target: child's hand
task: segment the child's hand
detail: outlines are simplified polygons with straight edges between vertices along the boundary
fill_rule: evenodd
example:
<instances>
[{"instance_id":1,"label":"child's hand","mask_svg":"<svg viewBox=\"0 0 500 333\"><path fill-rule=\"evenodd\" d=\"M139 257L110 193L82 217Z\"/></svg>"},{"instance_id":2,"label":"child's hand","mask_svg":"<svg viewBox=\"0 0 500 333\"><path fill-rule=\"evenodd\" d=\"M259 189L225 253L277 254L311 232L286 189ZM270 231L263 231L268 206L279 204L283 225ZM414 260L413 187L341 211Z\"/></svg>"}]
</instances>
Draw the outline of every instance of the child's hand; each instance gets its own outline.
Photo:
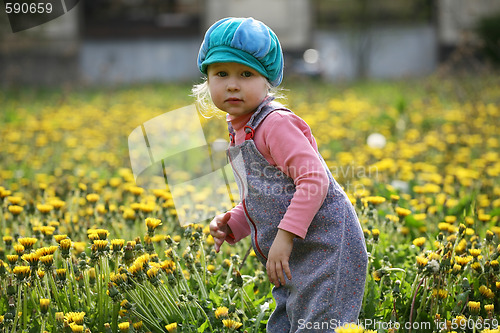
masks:
<instances>
[{"instance_id":1,"label":"child's hand","mask_svg":"<svg viewBox=\"0 0 500 333\"><path fill-rule=\"evenodd\" d=\"M214 240L215 245L214 246L217 253L220 251L220 247L224 242L227 236L232 232L230 228L227 223L230 220L231 214L230 212L225 212L227 213L218 215L211 221L210 226L210 232Z\"/></svg>"},{"instance_id":2,"label":"child's hand","mask_svg":"<svg viewBox=\"0 0 500 333\"><path fill-rule=\"evenodd\" d=\"M292 251L293 245L294 234L284 230L279 229L274 241L270 249L266 266L267 274L270 281L272 283L277 287L286 284L283 272L284 272L290 281L292 278L289 266L289 259Z\"/></svg>"}]
</instances>

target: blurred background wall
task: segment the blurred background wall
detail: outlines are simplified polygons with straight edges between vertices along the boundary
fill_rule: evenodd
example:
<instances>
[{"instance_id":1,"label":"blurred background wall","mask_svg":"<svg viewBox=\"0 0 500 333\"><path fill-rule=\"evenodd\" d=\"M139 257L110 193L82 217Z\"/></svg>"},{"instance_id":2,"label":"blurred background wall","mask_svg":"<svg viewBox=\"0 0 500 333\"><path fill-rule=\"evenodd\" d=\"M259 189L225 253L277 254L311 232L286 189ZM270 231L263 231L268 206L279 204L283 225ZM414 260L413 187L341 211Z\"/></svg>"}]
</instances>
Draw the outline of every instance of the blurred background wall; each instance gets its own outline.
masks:
<instances>
[{"instance_id":1,"label":"blurred background wall","mask_svg":"<svg viewBox=\"0 0 500 333\"><path fill-rule=\"evenodd\" d=\"M158 0L91 0L79 2L74 9L54 20L29 30L12 33L6 15L0 15L0 81L3 86L34 84L58 85L67 83L110 84L161 81L197 81L201 77L196 67L196 56L205 31L217 19L229 16L252 16L265 22L276 32L282 43L285 54L286 76L315 76L330 80L350 80L362 78L402 78L429 74L461 48L480 49L481 44L477 32L480 21L500 11L500 0L410 0L404 1L382 0ZM474 53L474 57L482 62L482 55Z\"/></svg>"}]
</instances>

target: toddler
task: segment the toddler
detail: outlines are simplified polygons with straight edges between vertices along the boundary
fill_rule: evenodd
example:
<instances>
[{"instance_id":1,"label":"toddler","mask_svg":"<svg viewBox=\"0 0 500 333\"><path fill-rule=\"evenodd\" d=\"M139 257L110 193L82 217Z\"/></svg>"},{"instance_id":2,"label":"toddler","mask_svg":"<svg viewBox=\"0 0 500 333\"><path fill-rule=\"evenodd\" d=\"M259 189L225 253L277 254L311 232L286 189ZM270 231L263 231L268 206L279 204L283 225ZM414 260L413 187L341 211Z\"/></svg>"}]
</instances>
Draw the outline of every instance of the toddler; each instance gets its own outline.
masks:
<instances>
[{"instance_id":1,"label":"toddler","mask_svg":"<svg viewBox=\"0 0 500 333\"><path fill-rule=\"evenodd\" d=\"M283 75L283 56L278 38L265 24L252 18L225 18L212 25L206 33L198 55L198 67L208 80L192 89L199 98L205 90L215 106L226 113L230 138L228 154L240 192L241 202L230 211L215 217L210 224L210 230L217 253L224 241L233 244L250 234L253 248L259 260L265 265L269 279L274 285L273 291L276 307L267 324L267 332L299 332L303 331L332 332L340 325L357 321L362 301L366 274L367 254L363 235L355 210L342 189L332 176L318 150L316 142L308 125L300 118L275 100L270 91L281 83Z\"/></svg>"}]
</instances>

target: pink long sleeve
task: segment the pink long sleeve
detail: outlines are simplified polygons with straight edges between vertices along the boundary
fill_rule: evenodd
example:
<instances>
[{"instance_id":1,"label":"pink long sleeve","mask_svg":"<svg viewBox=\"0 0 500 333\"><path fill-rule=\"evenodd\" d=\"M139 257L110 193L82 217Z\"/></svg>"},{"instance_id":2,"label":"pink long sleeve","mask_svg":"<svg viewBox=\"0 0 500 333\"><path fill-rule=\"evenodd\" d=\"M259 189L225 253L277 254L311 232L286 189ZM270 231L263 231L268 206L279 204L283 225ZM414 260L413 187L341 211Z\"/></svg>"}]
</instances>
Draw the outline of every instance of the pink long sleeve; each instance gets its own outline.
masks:
<instances>
[{"instance_id":1,"label":"pink long sleeve","mask_svg":"<svg viewBox=\"0 0 500 333\"><path fill-rule=\"evenodd\" d=\"M293 179L296 189L290 204L283 218L278 227L302 238L306 236L309 225L325 199L329 183L328 177L318 156L316 142L309 127L300 117L285 111L275 111L268 116L255 131L254 141L257 148L270 164L275 166ZM239 240L250 233L241 204L233 208L234 212L229 223L234 235L234 242ZM250 118L251 114L234 119L228 118L235 130L235 140L237 145L244 141L245 134L243 128Z\"/></svg>"}]
</instances>

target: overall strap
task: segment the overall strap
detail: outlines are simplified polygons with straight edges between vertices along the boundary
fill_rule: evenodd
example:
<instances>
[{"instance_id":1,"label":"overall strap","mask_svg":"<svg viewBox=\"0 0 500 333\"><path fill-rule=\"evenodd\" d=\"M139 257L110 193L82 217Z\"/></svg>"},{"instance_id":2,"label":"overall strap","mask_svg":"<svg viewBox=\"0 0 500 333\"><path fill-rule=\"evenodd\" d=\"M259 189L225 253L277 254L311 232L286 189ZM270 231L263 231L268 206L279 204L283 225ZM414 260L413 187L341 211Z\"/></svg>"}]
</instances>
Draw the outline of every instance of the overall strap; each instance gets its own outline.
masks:
<instances>
[{"instance_id":1,"label":"overall strap","mask_svg":"<svg viewBox=\"0 0 500 333\"><path fill-rule=\"evenodd\" d=\"M273 101L274 97L270 96L263 101L259 106L250 119L244 128L246 133L245 140L253 139L255 130L269 114L277 110L292 112L292 111L286 108L282 104ZM233 129L231 127L230 131Z\"/></svg>"},{"instance_id":2,"label":"overall strap","mask_svg":"<svg viewBox=\"0 0 500 333\"><path fill-rule=\"evenodd\" d=\"M228 129L230 141L230 144L233 145L235 144L235 134L234 129L231 123L230 122L226 123L228 124Z\"/></svg>"}]
</instances>

